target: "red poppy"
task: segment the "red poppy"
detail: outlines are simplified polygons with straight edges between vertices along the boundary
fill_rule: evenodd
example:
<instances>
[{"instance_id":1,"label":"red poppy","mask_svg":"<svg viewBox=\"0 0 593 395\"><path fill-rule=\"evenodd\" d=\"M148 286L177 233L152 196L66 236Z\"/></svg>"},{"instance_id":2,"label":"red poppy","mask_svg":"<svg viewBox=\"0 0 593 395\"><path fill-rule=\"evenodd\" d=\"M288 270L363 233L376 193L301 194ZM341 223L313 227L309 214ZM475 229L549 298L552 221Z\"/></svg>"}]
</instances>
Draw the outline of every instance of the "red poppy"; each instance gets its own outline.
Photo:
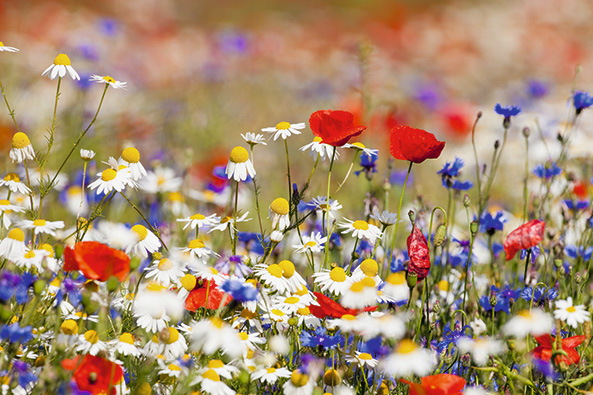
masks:
<instances>
[{"instance_id":1,"label":"red poppy","mask_svg":"<svg viewBox=\"0 0 593 395\"><path fill-rule=\"evenodd\" d=\"M67 370L74 370L73 378L79 390L89 392L93 395L98 394L117 394L116 386L121 382L123 375L123 371L120 366L106 359L88 354L86 354L80 362L80 355L72 359L66 359L61 362L62 367Z\"/></svg>"},{"instance_id":2,"label":"red poppy","mask_svg":"<svg viewBox=\"0 0 593 395\"><path fill-rule=\"evenodd\" d=\"M112 276L116 276L121 282L125 279L130 269L130 259L127 254L122 251L111 248L104 244L93 241L77 242L73 249L69 246L64 249L64 271L71 271L80 270L87 279L102 281L106 281Z\"/></svg>"},{"instance_id":3,"label":"red poppy","mask_svg":"<svg viewBox=\"0 0 593 395\"><path fill-rule=\"evenodd\" d=\"M582 335L562 339L562 350L567 353L567 356L557 354L555 363L558 364L562 362L568 365L579 363L580 359L580 354L574 349L583 342L587 338ZM553 348L552 346L555 341L555 338L548 334L535 337L536 342L540 345L531 351L534 357L549 362L552 356Z\"/></svg>"},{"instance_id":4,"label":"red poppy","mask_svg":"<svg viewBox=\"0 0 593 395\"><path fill-rule=\"evenodd\" d=\"M584 182L579 180L575 182L573 186L572 191L579 199L584 200L586 199L588 194L587 189L587 184Z\"/></svg>"},{"instance_id":5,"label":"red poppy","mask_svg":"<svg viewBox=\"0 0 593 395\"><path fill-rule=\"evenodd\" d=\"M407 239L407 244L409 259L408 272L416 273L418 281L423 280L428 274L430 267L430 262L429 251L426 238L422 233L419 228L414 225L412 232Z\"/></svg>"},{"instance_id":6,"label":"red poppy","mask_svg":"<svg viewBox=\"0 0 593 395\"><path fill-rule=\"evenodd\" d=\"M353 114L347 111L337 110L320 110L315 112L310 116L309 123L314 135L321 138L323 143L338 147L342 146L348 142L352 137L360 135L366 128L366 126L355 126L353 119Z\"/></svg>"},{"instance_id":7,"label":"red poppy","mask_svg":"<svg viewBox=\"0 0 593 395\"><path fill-rule=\"evenodd\" d=\"M421 378L421 384L411 382L401 378L400 381L410 385L409 395L461 395L466 384L466 381L462 378L456 375L448 374L438 374L436 375L428 376Z\"/></svg>"},{"instance_id":8,"label":"red poppy","mask_svg":"<svg viewBox=\"0 0 593 395\"><path fill-rule=\"evenodd\" d=\"M199 307L204 307L211 310L216 310L222 306L226 306L233 298L228 294L219 290L214 281L215 280L211 280L200 285L198 285L190 292L185 301L186 309L192 311L196 311Z\"/></svg>"},{"instance_id":9,"label":"red poppy","mask_svg":"<svg viewBox=\"0 0 593 395\"><path fill-rule=\"evenodd\" d=\"M390 132L390 151L394 158L402 160L407 160L416 163L421 163L427 159L434 159L439 157L445 145L445 142L437 140L433 134L423 130L414 128L407 126L400 125L392 128Z\"/></svg>"},{"instance_id":10,"label":"red poppy","mask_svg":"<svg viewBox=\"0 0 593 395\"><path fill-rule=\"evenodd\" d=\"M517 228L508 235L504 242L504 248L507 261L513 258L517 252L523 249L527 249L533 247L542 241L545 227L545 222L538 220L532 220Z\"/></svg>"},{"instance_id":11,"label":"red poppy","mask_svg":"<svg viewBox=\"0 0 593 395\"><path fill-rule=\"evenodd\" d=\"M309 310L314 316L321 319L327 317L336 318L340 318L344 315L348 314L353 315L357 315L363 312L374 311L376 310L377 306L366 307L362 310L352 309L346 308L342 306L337 302L321 293L317 292L313 292L319 304L319 306L313 304L309 305Z\"/></svg>"}]
</instances>

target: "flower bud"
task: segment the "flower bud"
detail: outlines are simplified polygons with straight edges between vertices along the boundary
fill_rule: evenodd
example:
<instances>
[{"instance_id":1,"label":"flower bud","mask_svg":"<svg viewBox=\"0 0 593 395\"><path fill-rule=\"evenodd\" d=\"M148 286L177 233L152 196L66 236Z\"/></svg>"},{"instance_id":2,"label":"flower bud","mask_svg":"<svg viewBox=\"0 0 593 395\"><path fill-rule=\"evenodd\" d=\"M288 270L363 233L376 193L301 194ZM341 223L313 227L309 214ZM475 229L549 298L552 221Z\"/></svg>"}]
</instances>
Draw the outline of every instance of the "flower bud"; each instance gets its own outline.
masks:
<instances>
[{"instance_id":1,"label":"flower bud","mask_svg":"<svg viewBox=\"0 0 593 395\"><path fill-rule=\"evenodd\" d=\"M34 367L41 367L45 365L45 363L46 359L44 355L39 355L34 362Z\"/></svg>"},{"instance_id":2,"label":"flower bud","mask_svg":"<svg viewBox=\"0 0 593 395\"><path fill-rule=\"evenodd\" d=\"M554 262L555 267L558 269L561 269L559 268L563 267L563 261L560 259L555 259Z\"/></svg>"},{"instance_id":3,"label":"flower bud","mask_svg":"<svg viewBox=\"0 0 593 395\"><path fill-rule=\"evenodd\" d=\"M497 297L495 292L491 292L490 299L489 297L489 302L492 308L494 308L495 305L496 307L497 301Z\"/></svg>"},{"instance_id":4,"label":"flower bud","mask_svg":"<svg viewBox=\"0 0 593 395\"><path fill-rule=\"evenodd\" d=\"M108 292L116 292L119 287L120 282L118 278L117 277L112 275L113 276L110 276L106 283L107 288Z\"/></svg>"},{"instance_id":5,"label":"flower bud","mask_svg":"<svg viewBox=\"0 0 593 395\"><path fill-rule=\"evenodd\" d=\"M135 256L130 259L130 269L131 271L135 270L140 266L141 260L139 257Z\"/></svg>"},{"instance_id":6,"label":"flower bud","mask_svg":"<svg viewBox=\"0 0 593 395\"><path fill-rule=\"evenodd\" d=\"M530 134L530 129L529 127L525 127L522 129L522 133L523 135L526 139L529 138Z\"/></svg>"},{"instance_id":7,"label":"flower bud","mask_svg":"<svg viewBox=\"0 0 593 395\"><path fill-rule=\"evenodd\" d=\"M506 130L507 129L510 127L511 122L511 118L509 117L505 117L503 120L503 126Z\"/></svg>"},{"instance_id":8,"label":"flower bud","mask_svg":"<svg viewBox=\"0 0 593 395\"><path fill-rule=\"evenodd\" d=\"M47 282L43 280L38 280L34 282L34 287L33 285L34 291L34 292L36 295L40 295L44 290L47 284Z\"/></svg>"},{"instance_id":9,"label":"flower bud","mask_svg":"<svg viewBox=\"0 0 593 395\"><path fill-rule=\"evenodd\" d=\"M437 229L435 233L434 240L434 245L438 247L439 246L444 242L446 235L446 230L447 232L446 226L445 224L441 224Z\"/></svg>"},{"instance_id":10,"label":"flower bud","mask_svg":"<svg viewBox=\"0 0 593 395\"><path fill-rule=\"evenodd\" d=\"M406 276L406 280L409 288L412 289L416 286L417 282L417 273L412 272L408 271Z\"/></svg>"},{"instance_id":11,"label":"flower bud","mask_svg":"<svg viewBox=\"0 0 593 395\"><path fill-rule=\"evenodd\" d=\"M409 210L408 215L410 220L413 225L415 224L415 222L416 216L414 211L413 210Z\"/></svg>"},{"instance_id":12,"label":"flower bud","mask_svg":"<svg viewBox=\"0 0 593 395\"><path fill-rule=\"evenodd\" d=\"M498 140L496 140L494 144L494 149L497 150L500 146L500 141Z\"/></svg>"},{"instance_id":13,"label":"flower bud","mask_svg":"<svg viewBox=\"0 0 593 395\"><path fill-rule=\"evenodd\" d=\"M465 194L463 198L463 204L465 208L467 208L469 207L471 202L468 194Z\"/></svg>"},{"instance_id":14,"label":"flower bud","mask_svg":"<svg viewBox=\"0 0 593 395\"><path fill-rule=\"evenodd\" d=\"M470 231L474 237L477 233L479 228L477 221L472 221L470 224Z\"/></svg>"},{"instance_id":15,"label":"flower bud","mask_svg":"<svg viewBox=\"0 0 593 395\"><path fill-rule=\"evenodd\" d=\"M340 384L342 380L340 374L334 369L329 369L324 373L323 380L324 384L328 386L336 386Z\"/></svg>"},{"instance_id":16,"label":"flower bud","mask_svg":"<svg viewBox=\"0 0 593 395\"><path fill-rule=\"evenodd\" d=\"M580 284L582 281L582 277L580 273L578 272L576 272L574 276L575 282L576 284Z\"/></svg>"}]
</instances>

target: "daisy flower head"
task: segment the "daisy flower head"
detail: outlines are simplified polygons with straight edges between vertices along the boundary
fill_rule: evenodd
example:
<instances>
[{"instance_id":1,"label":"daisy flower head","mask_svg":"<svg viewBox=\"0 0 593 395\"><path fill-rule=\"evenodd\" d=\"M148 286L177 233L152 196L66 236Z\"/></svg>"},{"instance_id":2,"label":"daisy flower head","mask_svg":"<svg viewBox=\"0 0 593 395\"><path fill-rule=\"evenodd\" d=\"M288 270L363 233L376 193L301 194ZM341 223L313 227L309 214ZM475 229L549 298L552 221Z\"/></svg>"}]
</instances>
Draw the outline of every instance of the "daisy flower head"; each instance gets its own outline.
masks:
<instances>
[{"instance_id":1,"label":"daisy flower head","mask_svg":"<svg viewBox=\"0 0 593 395\"><path fill-rule=\"evenodd\" d=\"M571 296L565 300L559 300L555 302L556 308L554 312L554 318L562 321L566 323L573 328L577 328L578 324L581 324L585 322L590 321L590 313L586 310L584 305L580 305L574 306Z\"/></svg>"},{"instance_id":2,"label":"daisy flower head","mask_svg":"<svg viewBox=\"0 0 593 395\"><path fill-rule=\"evenodd\" d=\"M343 295L345 291L349 288L352 282L350 278L342 267L337 266L330 270L325 269L312 275L314 279L315 284L319 285L321 289L321 292L329 291L331 293L338 295Z\"/></svg>"},{"instance_id":3,"label":"daisy flower head","mask_svg":"<svg viewBox=\"0 0 593 395\"><path fill-rule=\"evenodd\" d=\"M322 237L322 234L319 232L314 232L309 236L303 235L303 244L292 245L294 249L295 247L295 252L300 253L312 252L313 253L318 253L323 251L324 245L327 241L327 237Z\"/></svg>"},{"instance_id":4,"label":"daisy flower head","mask_svg":"<svg viewBox=\"0 0 593 395\"><path fill-rule=\"evenodd\" d=\"M30 141L26 133L18 132L13 135L11 144L12 146L9 155L12 161L12 162L23 163L26 159L33 160L35 157L35 153Z\"/></svg>"},{"instance_id":5,"label":"daisy flower head","mask_svg":"<svg viewBox=\"0 0 593 395\"><path fill-rule=\"evenodd\" d=\"M0 199L0 215L2 222L0 226L4 226L7 230L9 228L12 222L9 217L8 214L15 212L24 212L25 210L24 208L16 205L11 204L9 200L5 199Z\"/></svg>"},{"instance_id":6,"label":"daisy flower head","mask_svg":"<svg viewBox=\"0 0 593 395\"><path fill-rule=\"evenodd\" d=\"M160 352L159 353L164 356L166 360L174 360L184 355L188 348L186 338L182 335L181 335L177 329L173 327L168 327L153 336L153 343L155 337L161 345Z\"/></svg>"},{"instance_id":7,"label":"daisy flower head","mask_svg":"<svg viewBox=\"0 0 593 395\"><path fill-rule=\"evenodd\" d=\"M21 257L15 257L14 260L15 265L30 271L32 267L34 267L41 272L42 268L42 263L45 258L49 255L49 252L44 249L36 250L30 250L26 251Z\"/></svg>"},{"instance_id":8,"label":"daisy flower head","mask_svg":"<svg viewBox=\"0 0 593 395\"><path fill-rule=\"evenodd\" d=\"M272 264L268 265L264 264L256 265L256 269L254 272L255 276L257 276L263 284L277 291L282 294L284 294L291 291L291 285L287 279L283 275L283 271L282 267L278 264Z\"/></svg>"},{"instance_id":9,"label":"daisy flower head","mask_svg":"<svg viewBox=\"0 0 593 395\"><path fill-rule=\"evenodd\" d=\"M503 343L498 340L487 338L472 339L467 337L461 337L456 343L461 353L470 353L474 362L480 366L485 366L487 363L491 355L499 355L504 349Z\"/></svg>"},{"instance_id":10,"label":"daisy flower head","mask_svg":"<svg viewBox=\"0 0 593 395\"><path fill-rule=\"evenodd\" d=\"M141 357L141 352L135 344L135 340L132 334L128 333L124 333L118 337L120 338L108 342L109 345L115 353L126 356Z\"/></svg>"},{"instance_id":11,"label":"daisy flower head","mask_svg":"<svg viewBox=\"0 0 593 395\"><path fill-rule=\"evenodd\" d=\"M97 195L106 194L114 190L121 192L129 185L136 188L136 183L133 181L131 171L130 169L122 165L121 167L116 165L115 167L111 167L98 174L97 173L98 179L96 180L87 187L92 190L97 189Z\"/></svg>"},{"instance_id":12,"label":"daisy flower head","mask_svg":"<svg viewBox=\"0 0 593 395\"><path fill-rule=\"evenodd\" d=\"M232 358L240 356L243 350L241 337L235 330L219 317L213 317L208 319L204 319L192 325L191 331L192 349L196 351L201 350L205 355L212 354L220 348L224 353Z\"/></svg>"},{"instance_id":13,"label":"daisy flower head","mask_svg":"<svg viewBox=\"0 0 593 395\"><path fill-rule=\"evenodd\" d=\"M24 239L24 232L19 228L13 228L4 239L0 242L0 256L12 260L13 258L17 258L25 254L26 250Z\"/></svg>"},{"instance_id":14,"label":"daisy flower head","mask_svg":"<svg viewBox=\"0 0 593 395\"><path fill-rule=\"evenodd\" d=\"M327 203L327 196L318 196L312 199L311 202L307 203L308 207L315 210L319 212L319 217L322 214L329 216L330 221L335 219L335 213L343 207L337 200L330 200L329 206Z\"/></svg>"},{"instance_id":15,"label":"daisy flower head","mask_svg":"<svg viewBox=\"0 0 593 395\"><path fill-rule=\"evenodd\" d=\"M209 369L204 372L196 377L196 378L192 384L199 384L202 391L208 394L215 395L234 395L237 393L220 380L220 376L214 369Z\"/></svg>"},{"instance_id":16,"label":"daisy flower head","mask_svg":"<svg viewBox=\"0 0 593 395\"><path fill-rule=\"evenodd\" d=\"M181 252L189 252L191 261L199 264L204 265L209 258L213 257L217 257L221 256L209 248L205 246L204 242L199 239L194 239L189 242L187 247L182 249ZM201 266L195 266L195 267L190 264L190 267L195 270L196 269L201 268Z\"/></svg>"},{"instance_id":17,"label":"daisy flower head","mask_svg":"<svg viewBox=\"0 0 593 395\"><path fill-rule=\"evenodd\" d=\"M283 386L284 394L289 395L310 395L313 393L315 385L315 379L297 369L293 371L291 375L289 380L285 382Z\"/></svg>"},{"instance_id":18,"label":"daisy flower head","mask_svg":"<svg viewBox=\"0 0 593 395\"><path fill-rule=\"evenodd\" d=\"M277 198L269 205L269 216L272 220L272 228L282 230L286 229L290 225L289 210L289 204L287 200L283 198Z\"/></svg>"},{"instance_id":19,"label":"daisy flower head","mask_svg":"<svg viewBox=\"0 0 593 395\"><path fill-rule=\"evenodd\" d=\"M371 277L366 277L359 281L353 282L347 290L346 289L341 298L341 303L344 307L348 308L361 309L376 304L378 294L375 280Z\"/></svg>"},{"instance_id":20,"label":"daisy flower head","mask_svg":"<svg viewBox=\"0 0 593 395\"><path fill-rule=\"evenodd\" d=\"M257 145L258 144L267 145L267 143L265 140L264 136L261 134L257 134L249 132L245 133L247 134L241 134L242 137L245 141L247 143L251 146Z\"/></svg>"},{"instance_id":21,"label":"daisy flower head","mask_svg":"<svg viewBox=\"0 0 593 395\"><path fill-rule=\"evenodd\" d=\"M176 176L175 172L173 169L166 167L156 167L151 171L147 172L147 176L143 177L140 183L140 189L144 190L145 192L155 194L159 192L177 192L183 184L183 179Z\"/></svg>"},{"instance_id":22,"label":"daisy flower head","mask_svg":"<svg viewBox=\"0 0 593 395\"><path fill-rule=\"evenodd\" d=\"M150 283L146 288L138 293L134 305L134 315L136 319L137 325L152 333L158 332L167 327L167 323L172 319L177 320L181 318L185 310L184 302L178 298L176 293L169 291L163 286L156 283Z\"/></svg>"},{"instance_id":23,"label":"daisy flower head","mask_svg":"<svg viewBox=\"0 0 593 395\"><path fill-rule=\"evenodd\" d=\"M374 359L371 354L363 352L355 351L355 355L346 356L346 361L350 363L355 364L362 368L364 367L373 368L377 366L378 360Z\"/></svg>"},{"instance_id":24,"label":"daisy flower head","mask_svg":"<svg viewBox=\"0 0 593 395\"><path fill-rule=\"evenodd\" d=\"M316 158L318 157L322 160L328 159L329 161L335 155L334 159L339 156L339 152L332 146L328 144L323 143L321 137L316 136L311 143L304 145L299 149L304 152L304 151L310 150L310 155ZM335 149L335 154L333 153Z\"/></svg>"},{"instance_id":25,"label":"daisy flower head","mask_svg":"<svg viewBox=\"0 0 593 395\"><path fill-rule=\"evenodd\" d=\"M20 177L15 173L11 172L6 174L6 175L0 182L0 186L6 186L11 192L18 193L25 195L29 195L32 193L31 189L21 182Z\"/></svg>"},{"instance_id":26,"label":"daisy flower head","mask_svg":"<svg viewBox=\"0 0 593 395\"><path fill-rule=\"evenodd\" d=\"M80 335L79 340L80 344L76 349L77 352L86 353L96 356L99 352L107 349L107 344L101 340L98 334L95 330L87 330L85 333Z\"/></svg>"},{"instance_id":27,"label":"daisy flower head","mask_svg":"<svg viewBox=\"0 0 593 395\"><path fill-rule=\"evenodd\" d=\"M135 243L130 245L126 249L126 254L137 255L147 259L149 253L153 253L157 251L161 248L161 243L158 237L144 226L140 224L136 224L130 229L136 234L137 238Z\"/></svg>"},{"instance_id":28,"label":"daisy flower head","mask_svg":"<svg viewBox=\"0 0 593 395\"><path fill-rule=\"evenodd\" d=\"M19 52L19 49L18 49L14 47L6 46L0 40L0 52Z\"/></svg>"},{"instance_id":29,"label":"daisy flower head","mask_svg":"<svg viewBox=\"0 0 593 395\"><path fill-rule=\"evenodd\" d=\"M197 213L185 218L177 219L177 222L185 223L183 230L187 229L189 226L193 231L197 226L199 230L203 227L209 227L213 226L218 223L219 223L220 219L215 213L206 217L204 214Z\"/></svg>"},{"instance_id":30,"label":"daisy flower head","mask_svg":"<svg viewBox=\"0 0 593 395\"><path fill-rule=\"evenodd\" d=\"M55 230L64 228L64 221L49 221L42 219L37 219L33 221L29 220L25 220L21 221L20 226L25 229L33 229L34 235L43 234L47 234L55 236Z\"/></svg>"},{"instance_id":31,"label":"daisy flower head","mask_svg":"<svg viewBox=\"0 0 593 395\"><path fill-rule=\"evenodd\" d=\"M553 318L548 314L538 309L535 308L531 310L523 310L517 313L517 315L508 320L502 328L503 333L506 335L521 338L525 337L530 334L537 336L550 333L553 326Z\"/></svg>"},{"instance_id":32,"label":"daisy flower head","mask_svg":"<svg viewBox=\"0 0 593 395\"><path fill-rule=\"evenodd\" d=\"M304 129L306 127L305 123L290 124L290 123L284 121L279 123L273 127L269 127L261 129L260 131L274 134L273 138L275 142L281 136L284 140L293 134L301 134L300 130Z\"/></svg>"},{"instance_id":33,"label":"daisy flower head","mask_svg":"<svg viewBox=\"0 0 593 395\"><path fill-rule=\"evenodd\" d=\"M237 146L233 148L229 156L229 160L225 169L225 173L230 180L232 178L236 181L243 181L247 180L247 176L255 177L255 170L249 158L249 153L243 146Z\"/></svg>"},{"instance_id":34,"label":"daisy flower head","mask_svg":"<svg viewBox=\"0 0 593 395\"><path fill-rule=\"evenodd\" d=\"M173 283L175 283L184 276L184 270L180 263L175 260L164 258L159 260L155 260L151 266L146 271L146 279L153 278L155 282L165 287L169 287Z\"/></svg>"},{"instance_id":35,"label":"daisy flower head","mask_svg":"<svg viewBox=\"0 0 593 395\"><path fill-rule=\"evenodd\" d=\"M98 83L107 84L107 85L112 87L115 89L126 89L127 82L124 82L118 81L113 78L109 76L92 75L89 79L89 81Z\"/></svg>"},{"instance_id":36,"label":"daisy flower head","mask_svg":"<svg viewBox=\"0 0 593 395\"><path fill-rule=\"evenodd\" d=\"M426 349L420 347L410 339L402 339L393 353L386 357L381 363L381 368L384 373L394 377L403 377L414 374L420 376L424 376L431 372L435 364L435 359L433 353Z\"/></svg>"},{"instance_id":37,"label":"daisy flower head","mask_svg":"<svg viewBox=\"0 0 593 395\"><path fill-rule=\"evenodd\" d=\"M234 366L229 364L225 364L222 360L218 359L210 359L207 364L205 368L198 370L198 375L210 369L214 370L218 374L222 377L226 379L232 379L233 375L239 372L238 368Z\"/></svg>"},{"instance_id":38,"label":"daisy flower head","mask_svg":"<svg viewBox=\"0 0 593 395\"><path fill-rule=\"evenodd\" d=\"M133 181L137 181L148 174L143 166L140 161L140 153L136 148L132 147L128 147L123 150L120 158L120 162L121 162L130 169Z\"/></svg>"},{"instance_id":39,"label":"daisy flower head","mask_svg":"<svg viewBox=\"0 0 593 395\"><path fill-rule=\"evenodd\" d=\"M404 271L394 273L390 273L383 284L382 292L387 296L393 299L396 303L406 301L409 299L410 290L406 280L406 276Z\"/></svg>"},{"instance_id":40,"label":"daisy flower head","mask_svg":"<svg viewBox=\"0 0 593 395\"><path fill-rule=\"evenodd\" d=\"M71 65L71 62L69 58L66 54L59 54L54 60L53 64L48 67L42 74L42 76L48 76L52 80L58 77L62 78L68 73L70 77L74 80L80 80L80 76L78 74Z\"/></svg>"},{"instance_id":41,"label":"daisy flower head","mask_svg":"<svg viewBox=\"0 0 593 395\"><path fill-rule=\"evenodd\" d=\"M366 157L371 158L374 156L378 155L378 149L371 149L366 147L363 143L359 142L356 142L351 144L347 142L344 146L344 147L359 151L362 151L362 154L368 156Z\"/></svg>"},{"instance_id":42,"label":"daisy flower head","mask_svg":"<svg viewBox=\"0 0 593 395\"><path fill-rule=\"evenodd\" d=\"M287 368L283 367L277 368L272 367L268 368L265 368L257 370L251 374L251 379L261 381L271 384L275 383L279 378L286 378L291 377L291 372Z\"/></svg>"},{"instance_id":43,"label":"daisy flower head","mask_svg":"<svg viewBox=\"0 0 593 395\"><path fill-rule=\"evenodd\" d=\"M234 223L246 222L251 220L251 218L247 218L249 213L248 211L239 217L227 216L220 218L219 222L210 229L209 233L216 230L219 231L224 231L228 228L235 231Z\"/></svg>"},{"instance_id":44,"label":"daisy flower head","mask_svg":"<svg viewBox=\"0 0 593 395\"><path fill-rule=\"evenodd\" d=\"M379 237L380 238L382 233L380 229L376 226L369 223L363 220L359 220L353 221L346 219L343 220L345 221L338 225L343 229L342 234L352 233L352 236L361 239L365 239L373 245Z\"/></svg>"},{"instance_id":45,"label":"daisy flower head","mask_svg":"<svg viewBox=\"0 0 593 395\"><path fill-rule=\"evenodd\" d=\"M382 211L384 212L379 212L379 211L377 207L373 208L373 213L369 216L373 219L374 219L379 222L384 226L388 226L393 225L397 223L397 215L396 213L392 213L386 210Z\"/></svg>"},{"instance_id":46,"label":"daisy flower head","mask_svg":"<svg viewBox=\"0 0 593 395\"><path fill-rule=\"evenodd\" d=\"M81 160L82 159L85 161L89 161L93 159L96 153L92 150L82 149L80 151Z\"/></svg>"},{"instance_id":47,"label":"daisy flower head","mask_svg":"<svg viewBox=\"0 0 593 395\"><path fill-rule=\"evenodd\" d=\"M378 285L381 281L381 279L378 275L379 267L377 261L371 258L369 258L362 261L356 268L352 273L352 281L359 281L367 277L371 277Z\"/></svg>"}]
</instances>

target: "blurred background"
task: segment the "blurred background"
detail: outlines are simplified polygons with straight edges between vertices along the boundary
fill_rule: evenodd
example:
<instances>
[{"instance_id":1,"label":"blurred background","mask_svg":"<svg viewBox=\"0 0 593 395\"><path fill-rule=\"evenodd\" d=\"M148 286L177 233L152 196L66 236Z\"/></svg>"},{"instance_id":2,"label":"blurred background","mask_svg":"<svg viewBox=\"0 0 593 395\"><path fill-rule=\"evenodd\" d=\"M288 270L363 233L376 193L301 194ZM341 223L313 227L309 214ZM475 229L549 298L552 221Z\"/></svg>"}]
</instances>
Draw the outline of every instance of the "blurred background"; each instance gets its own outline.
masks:
<instances>
[{"instance_id":1,"label":"blurred background","mask_svg":"<svg viewBox=\"0 0 593 395\"><path fill-rule=\"evenodd\" d=\"M520 105L524 111L513 122L510 145L516 134L518 147L523 147L519 131L525 126L539 129L541 136L553 137L568 118L572 90L590 90L593 79L593 2L579 0L469 1L394 1L382 0L320 1L224 0L210 1L158 0L47 1L0 0L0 41L21 50L18 54L1 53L0 75L21 126L40 144L51 120L56 83L40 76L58 53L67 53L82 80L63 82L59 111L61 145L76 136L94 114L102 89L87 79L92 74L108 75L129 85L126 91L109 90L100 118L83 147L96 149L102 157L117 156L124 145L134 144L143 155L143 161L157 159L194 172L198 179L216 164L226 164L230 147L243 143L239 133L254 132L282 121L307 122L311 113L320 109L344 109L353 112L358 122L369 126L361 139L368 147L380 148L380 159L386 162L389 127L401 123L431 131L449 144L435 168L459 155L471 164L470 128L478 111L485 112L476 134L482 159L489 160L494 141L502 135L502 117L492 112L495 103ZM275 170L276 163L284 163L283 143L272 144L257 158L263 172ZM13 127L5 111L0 112L1 152L7 154ZM292 154L297 156L298 148L312 140L308 130L290 140ZM524 164L519 155L507 154L508 164ZM591 114L586 113L579 122L582 130L591 124ZM536 150L533 160L546 160L547 151ZM313 159L301 168L305 178L309 173ZM298 177L301 165L297 160L293 163ZM578 145L574 146L587 152L587 145Z\"/></svg>"}]
</instances>

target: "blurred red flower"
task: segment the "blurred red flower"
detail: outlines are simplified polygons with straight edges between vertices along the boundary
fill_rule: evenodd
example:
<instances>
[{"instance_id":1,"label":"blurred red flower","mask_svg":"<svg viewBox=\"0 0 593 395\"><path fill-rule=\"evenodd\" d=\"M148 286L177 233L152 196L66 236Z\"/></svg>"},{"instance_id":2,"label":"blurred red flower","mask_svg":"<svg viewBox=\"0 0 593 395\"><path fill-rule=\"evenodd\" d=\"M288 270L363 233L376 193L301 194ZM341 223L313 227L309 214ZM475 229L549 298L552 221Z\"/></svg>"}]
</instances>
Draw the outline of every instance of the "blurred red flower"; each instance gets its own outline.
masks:
<instances>
[{"instance_id":1,"label":"blurred red flower","mask_svg":"<svg viewBox=\"0 0 593 395\"><path fill-rule=\"evenodd\" d=\"M314 135L321 138L323 143L337 147L344 146L352 137L360 135L366 128L366 126L355 126L353 114L347 111L337 110L320 110L315 112L310 116L309 123Z\"/></svg>"},{"instance_id":2,"label":"blurred red flower","mask_svg":"<svg viewBox=\"0 0 593 395\"><path fill-rule=\"evenodd\" d=\"M201 307L204 307L211 310L215 310L222 306L226 306L233 298L228 294L219 290L213 279L201 285L197 285L189 294L186 299L185 304L187 310L194 311Z\"/></svg>"},{"instance_id":3,"label":"blurred red flower","mask_svg":"<svg viewBox=\"0 0 593 395\"><path fill-rule=\"evenodd\" d=\"M567 356L557 354L555 363L558 364L562 362L568 365L579 363L580 359L580 354L574 349L583 342L587 338L582 335L580 336L575 336L562 339L562 350L567 353ZM540 345L531 351L534 357L549 362L552 356L553 348L552 346L555 341L555 338L548 334L535 337L536 342Z\"/></svg>"},{"instance_id":4,"label":"blurred red flower","mask_svg":"<svg viewBox=\"0 0 593 395\"><path fill-rule=\"evenodd\" d=\"M406 160L416 163L421 163L427 159L435 159L439 157L445 145L445 142L437 140L433 134L423 130L414 128L407 126L400 125L392 128L390 132L390 150L395 159Z\"/></svg>"},{"instance_id":5,"label":"blurred red flower","mask_svg":"<svg viewBox=\"0 0 593 395\"><path fill-rule=\"evenodd\" d=\"M408 272L416 273L418 281L423 280L428 274L430 267L430 262L429 251L426 238L422 233L419 228L414 225L412 232L407 239L407 244L409 260Z\"/></svg>"},{"instance_id":6,"label":"blurred red flower","mask_svg":"<svg viewBox=\"0 0 593 395\"><path fill-rule=\"evenodd\" d=\"M538 220L532 220L520 226L509 234L503 243L507 261L513 258L517 252L523 249L527 249L533 247L542 241L545 227L545 222Z\"/></svg>"},{"instance_id":7,"label":"blurred red flower","mask_svg":"<svg viewBox=\"0 0 593 395\"><path fill-rule=\"evenodd\" d=\"M461 395L466 384L466 381L462 378L456 375L448 374L438 374L436 375L428 376L421 378L421 384L411 382L401 378L400 381L410 385L409 395Z\"/></svg>"},{"instance_id":8,"label":"blurred red flower","mask_svg":"<svg viewBox=\"0 0 593 395\"><path fill-rule=\"evenodd\" d=\"M361 310L345 308L337 302L321 293L317 292L313 292L319 304L319 306L313 304L309 305L309 309L314 316L321 319L329 317L334 318L340 318L344 315L349 314L354 316L363 312L374 311L376 310L377 306L367 307Z\"/></svg>"},{"instance_id":9,"label":"blurred red flower","mask_svg":"<svg viewBox=\"0 0 593 395\"><path fill-rule=\"evenodd\" d=\"M123 378L123 371L120 366L106 359L88 354L86 354L80 362L80 356L70 359L66 359L61 362L62 367L67 370L74 370L73 378L79 390L89 392L93 395L98 394L116 394L116 386Z\"/></svg>"},{"instance_id":10,"label":"blurred red flower","mask_svg":"<svg viewBox=\"0 0 593 395\"><path fill-rule=\"evenodd\" d=\"M112 276L116 276L121 282L125 279L130 269L129 267L130 259L127 254L122 251L111 248L104 244L93 241L77 242L73 249L69 246L64 249L64 271L71 271L80 270L87 279L102 281L106 281Z\"/></svg>"}]
</instances>

